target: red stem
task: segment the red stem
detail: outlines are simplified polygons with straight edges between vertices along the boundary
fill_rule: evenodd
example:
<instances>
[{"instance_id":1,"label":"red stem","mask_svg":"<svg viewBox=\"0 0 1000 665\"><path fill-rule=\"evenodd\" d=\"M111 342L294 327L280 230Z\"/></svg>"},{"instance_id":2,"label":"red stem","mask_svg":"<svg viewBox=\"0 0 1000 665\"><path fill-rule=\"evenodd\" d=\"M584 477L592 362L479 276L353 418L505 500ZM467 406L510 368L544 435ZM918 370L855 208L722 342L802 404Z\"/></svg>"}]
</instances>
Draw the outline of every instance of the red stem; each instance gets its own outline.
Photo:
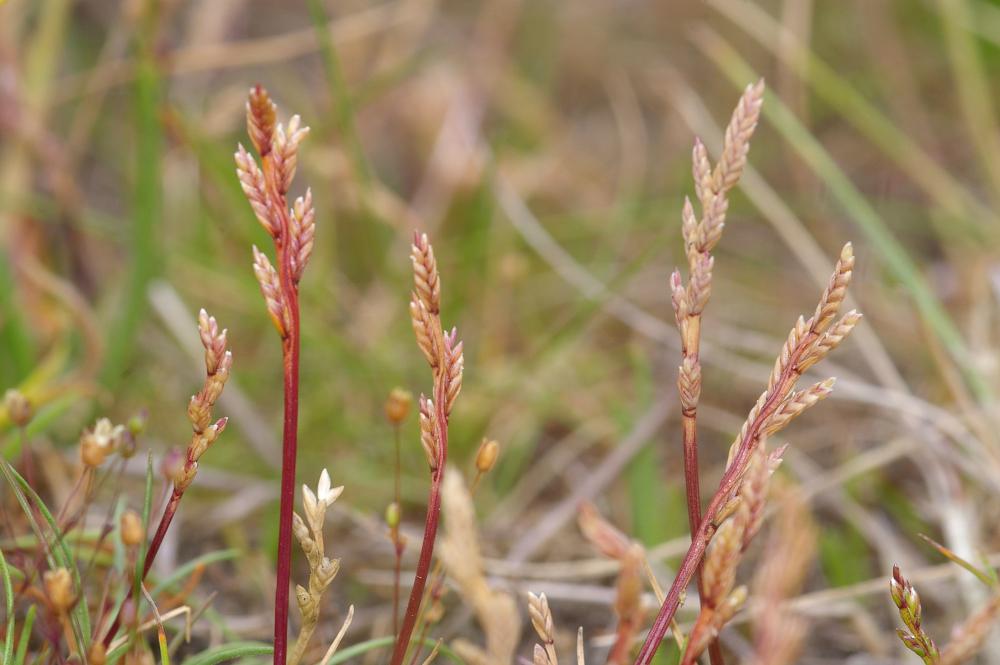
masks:
<instances>
[{"instance_id":1,"label":"red stem","mask_svg":"<svg viewBox=\"0 0 1000 665\"><path fill-rule=\"evenodd\" d=\"M435 394L435 407L438 435L438 446L437 465L432 474L425 525L424 535L413 584L406 609L402 627L397 637L390 665L402 665L418 615L432 560L435 540L439 522L441 485L447 457L448 439L446 406L445 379L436 377Z\"/></svg>"},{"instance_id":2,"label":"red stem","mask_svg":"<svg viewBox=\"0 0 1000 665\"><path fill-rule=\"evenodd\" d=\"M274 665L286 665L289 599L292 547L292 530L295 489L297 451L297 431L299 388L299 360L300 350L298 289L291 270L291 257L286 253L284 239L288 237L289 221L282 205L282 233L276 241L282 291L289 316L289 327L283 340L284 390L283 447L277 560L274 623Z\"/></svg>"},{"instance_id":3,"label":"red stem","mask_svg":"<svg viewBox=\"0 0 1000 665\"><path fill-rule=\"evenodd\" d=\"M182 498L183 492L178 493L175 489L162 515L156 531L151 541L144 560L142 579L146 577L159 550ZM103 640L104 646L108 647L114 638L121 624L123 603ZM125 602L131 599L133 595L133 587L130 587Z\"/></svg>"},{"instance_id":4,"label":"red stem","mask_svg":"<svg viewBox=\"0 0 1000 665\"><path fill-rule=\"evenodd\" d=\"M697 571L715 527L714 521L720 511L726 504L742 477L749 459L759 441L760 429L774 413L799 377L797 366L804 351L810 347L818 335L814 330L806 334L792 353L782 374L769 394L762 407L741 441L736 455L726 470L698 528L673 582L633 665L649 665L666 633L679 605L681 595Z\"/></svg>"},{"instance_id":5,"label":"red stem","mask_svg":"<svg viewBox=\"0 0 1000 665\"><path fill-rule=\"evenodd\" d=\"M687 408L682 408L683 440L683 459L686 495L690 532L693 541L702 522L700 487L700 476L698 458L697 417L697 403ZM700 371L700 340L701 320L700 315L695 315L689 323L689 331L690 339L684 341L682 352L685 358L691 358ZM725 665L719 641L713 638L708 647L711 665ZM705 594L699 565L696 576L700 602L704 602Z\"/></svg>"}]
</instances>

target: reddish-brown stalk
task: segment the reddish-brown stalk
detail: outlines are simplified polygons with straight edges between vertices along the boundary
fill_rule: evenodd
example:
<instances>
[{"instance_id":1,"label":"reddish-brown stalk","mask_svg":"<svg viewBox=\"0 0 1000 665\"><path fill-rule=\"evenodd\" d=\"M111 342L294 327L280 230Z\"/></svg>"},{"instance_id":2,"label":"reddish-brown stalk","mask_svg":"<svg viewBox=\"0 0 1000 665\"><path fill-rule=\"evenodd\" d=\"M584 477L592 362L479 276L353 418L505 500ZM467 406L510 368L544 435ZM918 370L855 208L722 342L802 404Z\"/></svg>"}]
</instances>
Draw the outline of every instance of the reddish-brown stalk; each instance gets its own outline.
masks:
<instances>
[{"instance_id":1,"label":"reddish-brown stalk","mask_svg":"<svg viewBox=\"0 0 1000 665\"><path fill-rule=\"evenodd\" d=\"M193 433L191 442L187 448L185 461L173 481L171 496L162 514L155 532L146 551L143 566L142 579L146 577L156 557L179 506L184 494L195 478L200 458L222 433L229 421L225 417L212 422L212 408L221 394L229 375L232 363L232 354L227 348L227 332L220 329L215 319L202 310L199 316L199 332L205 351L206 376L202 390L192 397L188 407L188 416L192 425ZM103 640L105 647L109 646L120 626L122 617L120 608ZM126 600L132 599L134 587L129 590Z\"/></svg>"},{"instance_id":2,"label":"reddish-brown stalk","mask_svg":"<svg viewBox=\"0 0 1000 665\"><path fill-rule=\"evenodd\" d=\"M439 437L438 454L442 464L432 472L424 533L413 584L405 612L403 622L395 644L391 664L401 665L404 659L419 611L433 556L433 550L439 523L441 492L441 485L447 452L447 425L443 427L438 426ZM439 423L445 418L438 408L437 418ZM437 404L441 403L438 397Z\"/></svg>"},{"instance_id":3,"label":"reddish-brown stalk","mask_svg":"<svg viewBox=\"0 0 1000 665\"><path fill-rule=\"evenodd\" d=\"M415 234L411 254L414 271L414 291L410 306L411 319L418 344L433 372L433 400L420 397L420 418L421 440L431 471L431 479L424 533L413 584L400 630L394 646L391 665L402 665L418 616L430 569L439 521L441 501L441 488L447 456L448 442L448 421L451 410L461 389L463 366L462 342L457 339L457 331L444 332L440 317L440 280L432 248L426 235Z\"/></svg>"},{"instance_id":4,"label":"reddish-brown stalk","mask_svg":"<svg viewBox=\"0 0 1000 665\"><path fill-rule=\"evenodd\" d=\"M254 272L260 284L269 314L281 337L283 360L283 443L274 621L274 665L285 665L287 648L288 604L290 583L297 438L299 387L300 323L298 284L312 251L315 227L311 193L297 199L289 210L287 194L296 171L298 146L309 130L300 126L298 116L292 116L287 126L277 123L276 107L265 90L259 85L250 91L246 107L248 134L261 160L260 167L241 145L235 156L240 183L257 218L273 238L278 268L273 267L265 254L254 248Z\"/></svg>"},{"instance_id":5,"label":"reddish-brown stalk","mask_svg":"<svg viewBox=\"0 0 1000 665\"><path fill-rule=\"evenodd\" d=\"M849 279L853 258L848 244L845 249L831 284L815 316L807 322L799 322L788 341L796 340L791 348L783 349L770 386L761 396L743 427L736 448L736 452L727 468L695 534L673 582L635 661L635 665L649 665L677 610L682 594L697 571L710 540L717 526L716 519L732 497L746 471L750 458L760 441L762 432L772 418L785 403L801 373L829 350L823 346L825 328L830 325L828 307L832 303L828 296L839 276L846 274ZM844 318L856 316L852 311ZM844 297L841 289L839 300ZM833 327L839 328L840 322Z\"/></svg>"},{"instance_id":6,"label":"reddish-brown stalk","mask_svg":"<svg viewBox=\"0 0 1000 665\"><path fill-rule=\"evenodd\" d=\"M720 239L728 206L727 193L737 184L745 165L750 140L757 125L764 91L763 80L744 91L727 127L722 153L717 164L712 168L705 146L697 139L692 150L692 173L701 214L699 219L690 200L686 198L682 210L682 229L689 274L688 284L684 284L679 270L674 272L671 279L672 301L681 341L682 361L678 371L678 387L682 416L684 473L690 533L694 537L701 523L701 505L697 434L697 410L701 389L700 345L702 314L710 296L712 281L713 258L711 252ZM718 642L714 639L708 647L712 665L723 665L723 656ZM697 576L699 596L705 598L700 571Z\"/></svg>"},{"instance_id":7,"label":"reddish-brown stalk","mask_svg":"<svg viewBox=\"0 0 1000 665\"><path fill-rule=\"evenodd\" d=\"M284 384L282 473L280 492L278 545L276 577L274 636L274 665L285 665L287 645L288 605L291 574L292 516L294 508L297 449L298 394L299 382L299 311L297 286L291 284L288 264L281 244L276 243L281 271L282 290L286 295L286 308L289 313L289 328L282 342L284 372L283 377Z\"/></svg>"}]
</instances>

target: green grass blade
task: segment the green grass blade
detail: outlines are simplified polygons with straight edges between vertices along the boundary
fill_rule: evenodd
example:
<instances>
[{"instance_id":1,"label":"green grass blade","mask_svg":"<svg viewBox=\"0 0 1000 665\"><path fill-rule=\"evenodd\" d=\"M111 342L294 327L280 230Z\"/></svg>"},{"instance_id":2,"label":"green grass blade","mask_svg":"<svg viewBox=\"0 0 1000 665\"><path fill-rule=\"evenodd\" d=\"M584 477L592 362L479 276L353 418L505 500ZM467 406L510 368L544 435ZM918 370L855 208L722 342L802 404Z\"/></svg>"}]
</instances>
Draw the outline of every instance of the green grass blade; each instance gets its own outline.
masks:
<instances>
[{"instance_id":1,"label":"green grass blade","mask_svg":"<svg viewBox=\"0 0 1000 665\"><path fill-rule=\"evenodd\" d=\"M146 16L144 29L139 31L138 59L134 93L135 105L135 179L132 204L132 225L130 243L131 266L118 318L110 330L105 361L100 378L105 388L112 388L118 384L131 354L142 318L146 308L148 286L158 271L159 261L156 237L161 215L161 170L162 130L159 116L160 100L160 79L152 48L154 17Z\"/></svg>"},{"instance_id":2,"label":"green grass blade","mask_svg":"<svg viewBox=\"0 0 1000 665\"><path fill-rule=\"evenodd\" d=\"M14 646L15 622L15 618L13 588L3 552L0 550L0 576L2 576L5 600L5 605L8 616L7 629L3 649L3 663L10 663L12 659Z\"/></svg>"},{"instance_id":3,"label":"green grass blade","mask_svg":"<svg viewBox=\"0 0 1000 665\"><path fill-rule=\"evenodd\" d=\"M153 481L154 477L152 451L148 451L147 459L144 499L142 513L142 534L148 534L151 516L153 497ZM145 562L148 546L148 538L143 538L136 559L133 583L133 599L135 600L137 609L141 606L141 601L144 596L141 592Z\"/></svg>"},{"instance_id":4,"label":"green grass blade","mask_svg":"<svg viewBox=\"0 0 1000 665\"><path fill-rule=\"evenodd\" d=\"M982 220L998 221L996 213L937 162L911 137L873 104L849 81L793 36L759 5L745 0L708 0L709 4L794 71L826 103L839 112L841 116L891 160L939 206L968 233L982 237ZM793 51L783 47L791 43Z\"/></svg>"},{"instance_id":5,"label":"green grass blade","mask_svg":"<svg viewBox=\"0 0 1000 665\"><path fill-rule=\"evenodd\" d=\"M51 567L63 567L68 570L72 578L77 597L83 598L82 584L75 560L53 515L39 496L23 477L5 460L0 460L0 464L9 482L16 483L22 493L29 497L42 516L52 533L51 547L46 546L48 552L52 552L49 558ZM70 616L72 626L80 653L86 653L91 629L86 603L78 602ZM36 530L36 535L47 544L40 527L35 521L34 515L26 501L22 501L22 506Z\"/></svg>"},{"instance_id":6,"label":"green grass blade","mask_svg":"<svg viewBox=\"0 0 1000 665\"><path fill-rule=\"evenodd\" d=\"M150 596L154 597L178 583L193 572L198 566L205 566L216 562L236 559L241 555L241 551L234 549L216 551L207 553L196 558L173 570L170 574L158 582L150 591Z\"/></svg>"},{"instance_id":7,"label":"green grass blade","mask_svg":"<svg viewBox=\"0 0 1000 665\"><path fill-rule=\"evenodd\" d=\"M343 139L347 142L355 174L367 190L371 182L371 171L365 156L355 122L355 111L352 98L328 27L328 18L323 7L321 0L308 0L307 4L323 57L324 69L336 109L336 120Z\"/></svg>"},{"instance_id":8,"label":"green grass blade","mask_svg":"<svg viewBox=\"0 0 1000 665\"><path fill-rule=\"evenodd\" d=\"M27 613L23 623L17 648L13 661L14 665L24 665L26 659L27 651L37 611L36 605L31 605Z\"/></svg>"},{"instance_id":9,"label":"green grass blade","mask_svg":"<svg viewBox=\"0 0 1000 665\"><path fill-rule=\"evenodd\" d=\"M170 665L170 661L169 648L164 630L161 624L158 628L158 641L161 661L161 665Z\"/></svg>"},{"instance_id":10,"label":"green grass blade","mask_svg":"<svg viewBox=\"0 0 1000 665\"><path fill-rule=\"evenodd\" d=\"M5 255L0 262L0 361L0 380L5 386L16 385L27 376L33 364L35 352L21 313L21 309L16 300L17 293L10 270L11 263Z\"/></svg>"},{"instance_id":11,"label":"green grass blade","mask_svg":"<svg viewBox=\"0 0 1000 665\"><path fill-rule=\"evenodd\" d=\"M974 151L977 155L983 170L992 185L994 200L1000 203L1000 140L997 136L996 110L991 97L991 88L976 41L964 26L973 20L967 0L938 0L942 29L954 80L957 87L959 105L965 120L964 124Z\"/></svg>"},{"instance_id":12,"label":"green grass blade","mask_svg":"<svg viewBox=\"0 0 1000 665\"><path fill-rule=\"evenodd\" d=\"M992 389L974 364L964 339L911 258L874 209L818 140L814 138L780 99L772 94L764 105L764 115L826 186L848 217L865 235L878 252L893 275L909 293L928 328L935 334L960 368L970 387L981 402L992 402ZM759 78L737 51L711 30L705 29L697 34L696 39L701 47L731 81L740 86Z\"/></svg>"},{"instance_id":13,"label":"green grass blade","mask_svg":"<svg viewBox=\"0 0 1000 665\"><path fill-rule=\"evenodd\" d=\"M255 656L268 655L273 652L273 645L255 642L238 642L213 648L185 660L183 665L215 665L219 663Z\"/></svg>"}]
</instances>

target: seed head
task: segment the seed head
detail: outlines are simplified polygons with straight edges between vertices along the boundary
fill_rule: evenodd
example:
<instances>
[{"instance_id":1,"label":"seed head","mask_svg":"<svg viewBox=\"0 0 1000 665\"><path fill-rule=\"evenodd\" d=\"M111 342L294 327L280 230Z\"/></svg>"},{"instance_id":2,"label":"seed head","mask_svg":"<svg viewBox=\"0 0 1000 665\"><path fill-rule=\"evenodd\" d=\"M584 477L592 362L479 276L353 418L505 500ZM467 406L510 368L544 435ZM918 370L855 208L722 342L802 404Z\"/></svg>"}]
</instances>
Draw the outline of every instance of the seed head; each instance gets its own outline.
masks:
<instances>
[{"instance_id":1,"label":"seed head","mask_svg":"<svg viewBox=\"0 0 1000 665\"><path fill-rule=\"evenodd\" d=\"M385 520L390 529L397 529L401 520L401 513L399 505L397 502L393 501L387 507L385 513Z\"/></svg>"},{"instance_id":2,"label":"seed head","mask_svg":"<svg viewBox=\"0 0 1000 665\"><path fill-rule=\"evenodd\" d=\"M122 514L120 521L120 537L124 545L129 548L138 546L144 539L145 535L142 526L142 521L139 515L133 510L125 510Z\"/></svg>"},{"instance_id":3,"label":"seed head","mask_svg":"<svg viewBox=\"0 0 1000 665\"><path fill-rule=\"evenodd\" d=\"M65 615L73 605L76 599L70 574L66 568L61 567L43 573L43 583L46 596L53 611L58 615Z\"/></svg>"},{"instance_id":4,"label":"seed head","mask_svg":"<svg viewBox=\"0 0 1000 665\"><path fill-rule=\"evenodd\" d=\"M384 406L385 415L390 424L397 426L401 424L406 418L412 405L412 393L402 388L396 387L390 392Z\"/></svg>"},{"instance_id":5,"label":"seed head","mask_svg":"<svg viewBox=\"0 0 1000 665\"><path fill-rule=\"evenodd\" d=\"M8 389L4 396L3 405L11 421L16 427L23 428L29 423L33 416L34 412L32 404L24 394L15 389Z\"/></svg>"},{"instance_id":6,"label":"seed head","mask_svg":"<svg viewBox=\"0 0 1000 665\"><path fill-rule=\"evenodd\" d=\"M499 452L499 444L496 440L484 438L480 446L476 456L475 463L477 470L480 474L486 474L492 469L497 460Z\"/></svg>"}]
</instances>

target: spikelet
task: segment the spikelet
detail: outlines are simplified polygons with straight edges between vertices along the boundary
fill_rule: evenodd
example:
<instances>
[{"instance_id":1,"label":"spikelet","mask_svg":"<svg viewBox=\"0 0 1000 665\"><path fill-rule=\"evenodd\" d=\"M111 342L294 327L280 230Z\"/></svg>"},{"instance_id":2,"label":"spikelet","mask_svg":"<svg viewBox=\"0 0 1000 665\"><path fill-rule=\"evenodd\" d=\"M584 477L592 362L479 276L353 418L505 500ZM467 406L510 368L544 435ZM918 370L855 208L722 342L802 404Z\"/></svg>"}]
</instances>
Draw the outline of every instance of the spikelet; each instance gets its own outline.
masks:
<instances>
[{"instance_id":1,"label":"spikelet","mask_svg":"<svg viewBox=\"0 0 1000 665\"><path fill-rule=\"evenodd\" d=\"M339 572L340 560L326 557L323 528L327 511L344 490L343 486L333 487L328 471L324 468L321 472L315 491L307 485L302 485L302 500L304 519L297 513L293 513L293 532L309 562L309 577L307 586L296 585L296 599L302 620L300 631L288 660L288 665L296 665L301 661L318 623L322 596Z\"/></svg>"},{"instance_id":2,"label":"spikelet","mask_svg":"<svg viewBox=\"0 0 1000 665\"><path fill-rule=\"evenodd\" d=\"M273 152L272 156L276 183L280 195L286 194L289 190L296 171L299 145L309 132L309 127L301 126L301 121L299 115L295 115L289 120L287 128L279 123L276 128L273 140Z\"/></svg>"},{"instance_id":3,"label":"spikelet","mask_svg":"<svg viewBox=\"0 0 1000 665\"><path fill-rule=\"evenodd\" d=\"M855 310L851 310L844 315L818 338L813 346L798 364L799 369L804 372L823 359L845 339L864 316Z\"/></svg>"},{"instance_id":4,"label":"spikelet","mask_svg":"<svg viewBox=\"0 0 1000 665\"><path fill-rule=\"evenodd\" d=\"M853 273L855 260L851 243L846 243L843 248L828 285L824 291L816 310L810 322L811 332L821 333L825 331L836 317L842 304Z\"/></svg>"},{"instance_id":5,"label":"spikelet","mask_svg":"<svg viewBox=\"0 0 1000 665\"><path fill-rule=\"evenodd\" d=\"M289 250L292 263L292 277L296 283L300 280L305 267L309 260L314 246L315 226L315 212L312 199L311 188L307 188L305 195L296 199L290 211L290 241Z\"/></svg>"},{"instance_id":6,"label":"spikelet","mask_svg":"<svg viewBox=\"0 0 1000 665\"><path fill-rule=\"evenodd\" d=\"M247 128L248 134L256 150L261 157L265 157L270 153L276 120L276 106L262 86L258 85L250 89L246 106Z\"/></svg>"},{"instance_id":7,"label":"spikelet","mask_svg":"<svg viewBox=\"0 0 1000 665\"><path fill-rule=\"evenodd\" d=\"M269 234L274 238L280 233L280 222L275 218L273 209L267 193L265 177L254 158L245 149L240 143L234 156L240 185L258 220Z\"/></svg>"},{"instance_id":8,"label":"spikelet","mask_svg":"<svg viewBox=\"0 0 1000 665\"><path fill-rule=\"evenodd\" d=\"M769 482L772 473L768 464L768 457L765 450L765 443L762 441L755 451L751 458L746 475L740 489L740 500L746 505L746 523L744 527L741 552L745 552L752 540L759 531L763 521Z\"/></svg>"},{"instance_id":9,"label":"spikelet","mask_svg":"<svg viewBox=\"0 0 1000 665\"><path fill-rule=\"evenodd\" d=\"M419 421L421 436L421 444L426 456L430 469L433 471L438 468L439 462L437 435L434 425L435 420L433 402L428 398L421 394L418 401L419 407Z\"/></svg>"},{"instance_id":10,"label":"spikelet","mask_svg":"<svg viewBox=\"0 0 1000 665\"><path fill-rule=\"evenodd\" d=\"M192 426L193 434L186 453L184 464L177 471L173 478L175 494L182 494L196 476L199 459L218 438L227 426L228 418L222 418L212 422L212 410L222 392L231 370L233 359L231 352L227 348L227 331L219 326L216 320L203 309L199 312L199 336L205 350L205 360L206 374L202 389L191 398L188 407L188 416Z\"/></svg>"},{"instance_id":11,"label":"spikelet","mask_svg":"<svg viewBox=\"0 0 1000 665\"><path fill-rule=\"evenodd\" d=\"M535 644L534 655L534 662L550 665L558 665L558 660L554 645L555 637L554 620L546 597L544 593L537 596L528 591L528 601L529 615L533 626L542 644Z\"/></svg>"},{"instance_id":12,"label":"spikelet","mask_svg":"<svg viewBox=\"0 0 1000 665\"><path fill-rule=\"evenodd\" d=\"M411 260L413 268L416 299L420 301L432 316L440 313L440 280L432 246L430 245L427 235L415 233L411 249Z\"/></svg>"},{"instance_id":13,"label":"spikelet","mask_svg":"<svg viewBox=\"0 0 1000 665\"><path fill-rule=\"evenodd\" d=\"M939 662L939 651L933 639L922 628L922 610L920 597L916 590L908 580L903 577L898 566L894 565L890 582L890 595L907 630L897 629L897 634L905 646L930 664Z\"/></svg>"},{"instance_id":14,"label":"spikelet","mask_svg":"<svg viewBox=\"0 0 1000 665\"><path fill-rule=\"evenodd\" d=\"M463 342L457 338L457 329L453 328L451 332L444 336L444 351L447 359L446 364L447 371L444 377L446 402L445 411L450 414L462 386L464 365Z\"/></svg>"},{"instance_id":15,"label":"spikelet","mask_svg":"<svg viewBox=\"0 0 1000 665\"><path fill-rule=\"evenodd\" d=\"M746 87L732 115L725 132L722 154L712 176L713 187L717 192L725 193L735 185L741 176L746 164L750 140L756 128L762 106L765 86L762 79Z\"/></svg>"},{"instance_id":16,"label":"spikelet","mask_svg":"<svg viewBox=\"0 0 1000 665\"><path fill-rule=\"evenodd\" d=\"M290 328L289 314L287 309L278 274L266 255L253 245L253 269L265 301L268 313L280 336L284 338L288 335Z\"/></svg>"},{"instance_id":17,"label":"spikelet","mask_svg":"<svg viewBox=\"0 0 1000 665\"><path fill-rule=\"evenodd\" d=\"M795 418L819 401L826 398L832 391L836 380L832 377L817 383L805 389L794 392L786 399L775 413L767 422L762 429L762 436L768 436L781 430Z\"/></svg>"}]
</instances>

